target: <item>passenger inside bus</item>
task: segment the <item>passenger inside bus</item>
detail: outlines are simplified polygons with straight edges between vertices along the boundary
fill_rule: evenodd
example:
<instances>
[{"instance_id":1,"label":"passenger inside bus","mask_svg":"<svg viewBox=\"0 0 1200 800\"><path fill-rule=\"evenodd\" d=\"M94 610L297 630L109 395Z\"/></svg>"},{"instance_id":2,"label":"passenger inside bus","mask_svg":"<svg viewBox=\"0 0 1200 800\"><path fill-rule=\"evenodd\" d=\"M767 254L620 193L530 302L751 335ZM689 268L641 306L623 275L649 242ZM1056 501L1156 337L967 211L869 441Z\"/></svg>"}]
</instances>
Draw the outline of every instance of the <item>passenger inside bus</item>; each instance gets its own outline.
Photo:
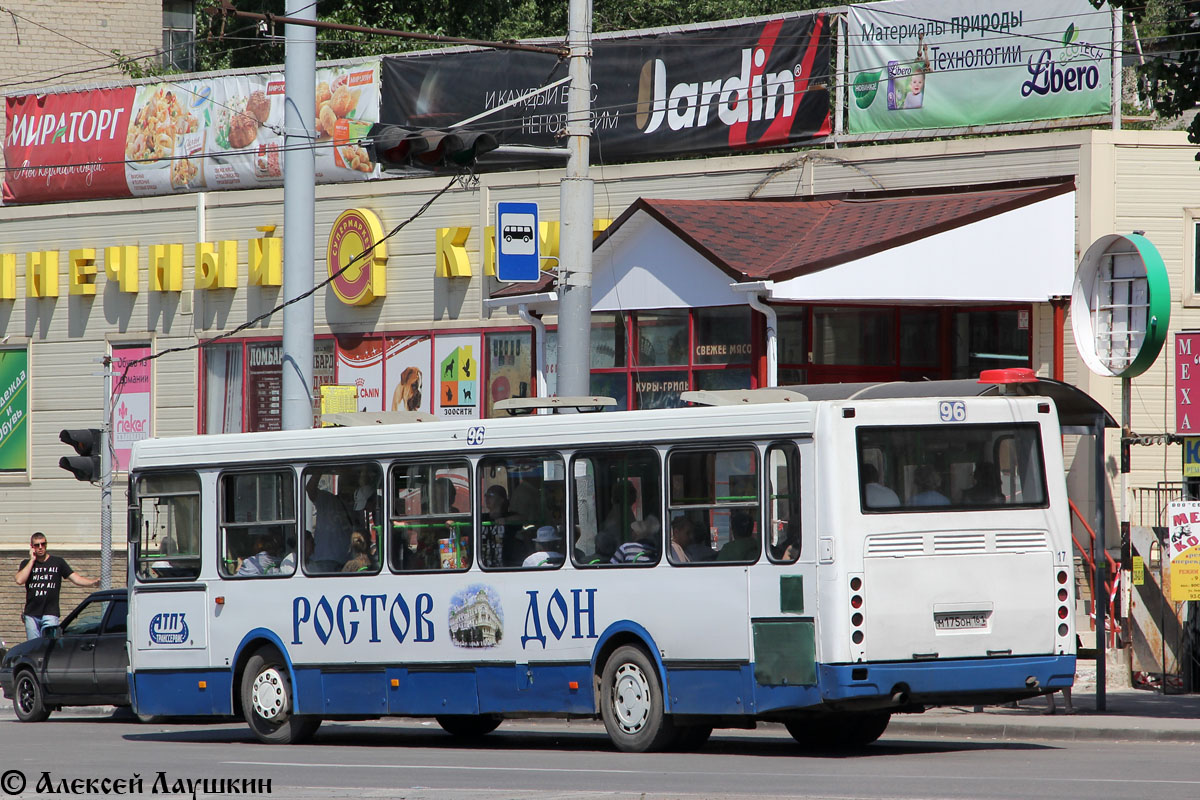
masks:
<instances>
[{"instance_id":1,"label":"passenger inside bus","mask_svg":"<svg viewBox=\"0 0 1200 800\"><path fill-rule=\"evenodd\" d=\"M364 572L373 571L374 565L370 553L368 536L361 530L354 530L350 535L350 544L351 558L345 562L340 571L345 572Z\"/></svg>"},{"instance_id":2,"label":"passenger inside bus","mask_svg":"<svg viewBox=\"0 0 1200 800\"><path fill-rule=\"evenodd\" d=\"M863 483L866 508L896 507L900 505L899 498L895 492L880 482L878 469L871 463L864 461L860 466L860 478Z\"/></svg>"},{"instance_id":3,"label":"passenger inside bus","mask_svg":"<svg viewBox=\"0 0 1200 800\"><path fill-rule=\"evenodd\" d=\"M562 564L566 558L562 550L563 538L562 534L552 525L539 527L534 538L535 551L525 558L522 564L523 567L554 567Z\"/></svg>"},{"instance_id":4,"label":"passenger inside bus","mask_svg":"<svg viewBox=\"0 0 1200 800\"><path fill-rule=\"evenodd\" d=\"M254 576L276 574L280 574L284 551L283 536L277 528L264 528L258 530L253 542L253 554L242 560L236 571L237 576Z\"/></svg>"},{"instance_id":5,"label":"passenger inside bus","mask_svg":"<svg viewBox=\"0 0 1200 800\"><path fill-rule=\"evenodd\" d=\"M350 508L357 485L351 476L329 473L329 477L337 483L337 494L319 486L324 473L313 472L306 483L306 493L315 511L314 540L314 551L308 565L314 572L339 573L346 562L352 555L350 551L350 536L354 523Z\"/></svg>"},{"instance_id":6,"label":"passenger inside bus","mask_svg":"<svg viewBox=\"0 0 1200 800\"><path fill-rule=\"evenodd\" d=\"M996 465L988 461L981 461L975 465L973 476L974 482L972 487L963 492L963 498L964 502L977 505L991 505L1004 502L1005 499L1001 489L1001 475Z\"/></svg>"},{"instance_id":7,"label":"passenger inside bus","mask_svg":"<svg viewBox=\"0 0 1200 800\"><path fill-rule=\"evenodd\" d=\"M657 562L661 546L661 524L655 515L648 515L645 519L634 521L631 526L631 530L634 540L623 544L618 547L610 560L611 563L652 563Z\"/></svg>"},{"instance_id":8,"label":"passenger inside bus","mask_svg":"<svg viewBox=\"0 0 1200 800\"><path fill-rule=\"evenodd\" d=\"M744 511L733 511L730 516L730 529L731 539L721 549L715 558L719 561L752 561L757 558L760 548L759 540L754 531L755 522L752 516Z\"/></svg>"},{"instance_id":9,"label":"passenger inside bus","mask_svg":"<svg viewBox=\"0 0 1200 800\"><path fill-rule=\"evenodd\" d=\"M915 471L913 480L917 491L912 497L910 504L914 506L932 506L949 505L950 501L940 490L942 483L941 473L931 465L925 464L918 467Z\"/></svg>"}]
</instances>

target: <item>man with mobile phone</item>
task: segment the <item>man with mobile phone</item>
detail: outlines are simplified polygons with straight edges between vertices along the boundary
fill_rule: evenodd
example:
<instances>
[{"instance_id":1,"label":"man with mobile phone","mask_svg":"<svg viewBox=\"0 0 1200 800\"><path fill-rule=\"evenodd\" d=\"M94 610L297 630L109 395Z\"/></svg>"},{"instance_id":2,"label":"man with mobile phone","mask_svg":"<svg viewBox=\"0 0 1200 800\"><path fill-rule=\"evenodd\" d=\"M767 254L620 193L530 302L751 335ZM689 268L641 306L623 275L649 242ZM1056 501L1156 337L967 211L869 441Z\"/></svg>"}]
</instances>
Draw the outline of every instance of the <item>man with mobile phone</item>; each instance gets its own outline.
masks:
<instances>
[{"instance_id":1,"label":"man with mobile phone","mask_svg":"<svg viewBox=\"0 0 1200 800\"><path fill-rule=\"evenodd\" d=\"M45 627L58 625L60 620L59 595L63 577L80 587L94 588L99 585L99 579L88 578L73 570L63 558L47 554L47 537L41 532L35 532L31 538L29 559L22 561L15 577L16 583L25 587L26 595L23 617L28 640L39 637Z\"/></svg>"}]
</instances>

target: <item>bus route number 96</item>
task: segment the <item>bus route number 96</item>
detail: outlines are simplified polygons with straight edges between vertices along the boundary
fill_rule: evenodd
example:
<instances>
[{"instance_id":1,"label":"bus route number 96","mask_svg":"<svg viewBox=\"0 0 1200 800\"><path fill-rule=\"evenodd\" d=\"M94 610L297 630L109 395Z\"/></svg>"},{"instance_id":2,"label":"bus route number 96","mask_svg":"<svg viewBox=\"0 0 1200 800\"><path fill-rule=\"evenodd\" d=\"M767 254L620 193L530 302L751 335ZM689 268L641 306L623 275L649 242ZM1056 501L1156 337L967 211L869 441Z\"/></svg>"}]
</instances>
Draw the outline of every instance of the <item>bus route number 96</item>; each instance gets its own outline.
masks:
<instances>
[{"instance_id":1,"label":"bus route number 96","mask_svg":"<svg viewBox=\"0 0 1200 800\"><path fill-rule=\"evenodd\" d=\"M966 418L966 409L965 402L961 401L940 401L938 406L940 419L944 422L963 422Z\"/></svg>"},{"instance_id":2,"label":"bus route number 96","mask_svg":"<svg viewBox=\"0 0 1200 800\"><path fill-rule=\"evenodd\" d=\"M469 446L477 446L482 444L484 440L484 426L472 426L468 428L466 441Z\"/></svg>"}]
</instances>

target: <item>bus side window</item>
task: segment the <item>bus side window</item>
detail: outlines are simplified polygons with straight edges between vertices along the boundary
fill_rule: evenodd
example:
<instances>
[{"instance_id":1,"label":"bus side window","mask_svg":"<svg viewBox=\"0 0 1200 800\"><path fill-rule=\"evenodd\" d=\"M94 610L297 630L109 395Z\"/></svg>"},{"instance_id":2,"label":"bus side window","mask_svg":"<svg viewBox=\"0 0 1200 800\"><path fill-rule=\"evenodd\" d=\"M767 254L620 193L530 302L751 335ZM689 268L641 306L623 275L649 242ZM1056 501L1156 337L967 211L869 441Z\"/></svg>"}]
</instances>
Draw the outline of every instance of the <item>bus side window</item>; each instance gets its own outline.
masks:
<instances>
[{"instance_id":1,"label":"bus side window","mask_svg":"<svg viewBox=\"0 0 1200 800\"><path fill-rule=\"evenodd\" d=\"M139 581L177 580L193 580L199 576L201 568L200 527L200 479L195 473L142 474L137 477L135 487L135 504L129 519L140 529L130 537L137 537L136 575Z\"/></svg>"},{"instance_id":2,"label":"bus side window","mask_svg":"<svg viewBox=\"0 0 1200 800\"><path fill-rule=\"evenodd\" d=\"M224 577L255 577L290 576L296 571L297 527L294 474L290 469L257 472L225 473L220 477L220 574Z\"/></svg>"},{"instance_id":3,"label":"bus side window","mask_svg":"<svg viewBox=\"0 0 1200 800\"><path fill-rule=\"evenodd\" d=\"M393 465L390 471L391 512L388 556L390 569L397 572L413 572L443 570L466 570L472 565L470 495L470 468L466 460Z\"/></svg>"},{"instance_id":4,"label":"bus side window","mask_svg":"<svg viewBox=\"0 0 1200 800\"><path fill-rule=\"evenodd\" d=\"M798 559L801 549L800 524L800 452L794 443L771 445L767 453L767 477L768 529L767 553L771 561L777 563L793 563Z\"/></svg>"},{"instance_id":5,"label":"bus side window","mask_svg":"<svg viewBox=\"0 0 1200 800\"><path fill-rule=\"evenodd\" d=\"M480 461L480 513L479 548L481 565L486 568L520 568L536 553L557 553L554 566L561 564L565 529L564 482L565 474L562 459L556 454L485 458ZM537 541L539 528L553 528L558 541L547 530L542 533L545 548L540 550ZM539 563L548 561L549 555L536 559Z\"/></svg>"},{"instance_id":6,"label":"bus side window","mask_svg":"<svg viewBox=\"0 0 1200 800\"><path fill-rule=\"evenodd\" d=\"M660 460L657 452L651 449L583 452L572 461L572 470L575 502L574 529L571 536L571 558L577 566L621 564L651 565L658 562L663 548L661 510Z\"/></svg>"},{"instance_id":7,"label":"bus side window","mask_svg":"<svg viewBox=\"0 0 1200 800\"><path fill-rule=\"evenodd\" d=\"M304 572L310 574L378 573L380 567L379 553L382 530L382 496L383 470L374 461L306 469L303 476L305 538L302 550Z\"/></svg>"},{"instance_id":8,"label":"bus side window","mask_svg":"<svg viewBox=\"0 0 1200 800\"><path fill-rule=\"evenodd\" d=\"M670 454L668 468L670 486L669 509L673 530L679 517L686 517L691 538L689 544L681 546L684 556L680 556L673 547L673 563L720 562L749 563L757 560L762 549L762 538L756 451L749 447L726 450L675 451Z\"/></svg>"}]
</instances>

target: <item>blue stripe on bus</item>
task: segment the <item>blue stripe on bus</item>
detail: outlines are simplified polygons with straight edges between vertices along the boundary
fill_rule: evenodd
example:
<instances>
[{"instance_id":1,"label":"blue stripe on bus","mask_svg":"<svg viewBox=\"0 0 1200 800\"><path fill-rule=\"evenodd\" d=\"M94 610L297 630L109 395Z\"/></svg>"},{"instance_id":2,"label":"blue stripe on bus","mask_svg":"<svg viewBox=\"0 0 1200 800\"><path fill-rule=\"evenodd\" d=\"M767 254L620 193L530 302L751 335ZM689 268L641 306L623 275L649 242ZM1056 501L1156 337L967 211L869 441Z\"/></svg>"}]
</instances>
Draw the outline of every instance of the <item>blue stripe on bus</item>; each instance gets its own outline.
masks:
<instances>
[{"instance_id":1,"label":"blue stripe on bus","mask_svg":"<svg viewBox=\"0 0 1200 800\"><path fill-rule=\"evenodd\" d=\"M875 663L843 665L818 665L820 693L827 702L862 697L887 696L897 684L904 684L915 699L918 695L932 696L991 691L1023 691L1028 689L1027 678L1034 677L1042 689L1067 688L1074 683L1076 657L1060 656L971 659L898 663ZM853 671L865 669L867 676L866 680L854 680Z\"/></svg>"},{"instance_id":2,"label":"blue stripe on bus","mask_svg":"<svg viewBox=\"0 0 1200 800\"><path fill-rule=\"evenodd\" d=\"M131 703L135 713L149 715L171 715L194 716L228 715L233 713L231 705L232 689L232 672L228 670L214 670L164 671L140 670L131 675Z\"/></svg>"}]
</instances>

